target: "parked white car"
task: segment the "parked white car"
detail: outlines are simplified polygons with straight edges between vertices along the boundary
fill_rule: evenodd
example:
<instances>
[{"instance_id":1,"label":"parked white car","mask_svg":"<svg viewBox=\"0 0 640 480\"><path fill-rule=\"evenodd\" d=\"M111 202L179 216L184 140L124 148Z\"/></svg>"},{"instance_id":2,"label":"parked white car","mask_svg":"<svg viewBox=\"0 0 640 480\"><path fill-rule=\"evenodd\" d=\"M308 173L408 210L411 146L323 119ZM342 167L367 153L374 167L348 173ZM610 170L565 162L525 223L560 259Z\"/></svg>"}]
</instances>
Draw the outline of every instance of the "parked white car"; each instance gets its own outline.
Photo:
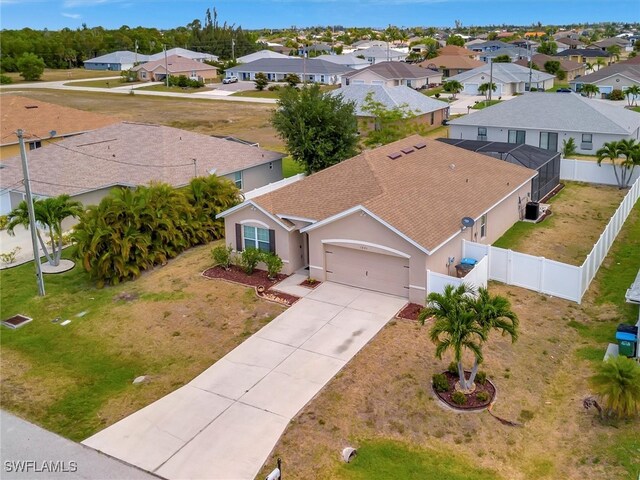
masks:
<instances>
[{"instance_id":1,"label":"parked white car","mask_svg":"<svg viewBox=\"0 0 640 480\"><path fill-rule=\"evenodd\" d=\"M227 84L234 83L238 82L238 77L236 76L230 76L225 78L224 78L222 82L223 84Z\"/></svg>"}]
</instances>

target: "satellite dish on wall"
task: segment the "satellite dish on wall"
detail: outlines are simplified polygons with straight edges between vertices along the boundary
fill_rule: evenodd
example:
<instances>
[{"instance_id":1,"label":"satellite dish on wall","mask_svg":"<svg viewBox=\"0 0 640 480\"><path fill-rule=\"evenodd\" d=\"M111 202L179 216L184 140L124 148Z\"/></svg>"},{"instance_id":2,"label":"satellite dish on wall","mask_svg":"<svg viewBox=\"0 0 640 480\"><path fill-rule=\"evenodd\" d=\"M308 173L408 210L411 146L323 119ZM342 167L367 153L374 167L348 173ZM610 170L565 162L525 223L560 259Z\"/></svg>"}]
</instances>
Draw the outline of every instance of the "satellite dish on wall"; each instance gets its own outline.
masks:
<instances>
[{"instance_id":1,"label":"satellite dish on wall","mask_svg":"<svg viewBox=\"0 0 640 480\"><path fill-rule=\"evenodd\" d=\"M469 217L463 217L461 221L462 228L465 229L471 227L475 224L475 220L473 218Z\"/></svg>"}]
</instances>

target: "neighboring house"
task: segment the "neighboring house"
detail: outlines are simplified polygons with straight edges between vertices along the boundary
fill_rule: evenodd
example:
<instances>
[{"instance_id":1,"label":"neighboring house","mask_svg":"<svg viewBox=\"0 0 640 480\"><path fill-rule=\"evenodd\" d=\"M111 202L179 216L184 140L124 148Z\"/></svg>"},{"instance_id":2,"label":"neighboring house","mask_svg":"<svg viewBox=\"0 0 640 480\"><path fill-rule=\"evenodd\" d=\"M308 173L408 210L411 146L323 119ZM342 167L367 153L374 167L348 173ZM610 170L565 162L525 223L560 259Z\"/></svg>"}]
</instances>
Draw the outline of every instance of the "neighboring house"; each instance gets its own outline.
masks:
<instances>
[{"instance_id":1,"label":"neighboring house","mask_svg":"<svg viewBox=\"0 0 640 480\"><path fill-rule=\"evenodd\" d=\"M149 56L149 61L164 60L165 56L169 57L175 55L197 61L201 63L207 61L217 62L220 58L218 56L203 52L197 52L189 50L182 48L173 48L166 51L166 53L163 51L157 53Z\"/></svg>"},{"instance_id":2,"label":"neighboring house","mask_svg":"<svg viewBox=\"0 0 640 480\"><path fill-rule=\"evenodd\" d=\"M370 65L368 61L358 56L354 53L350 54L336 55L321 55L316 58L357 70L368 67Z\"/></svg>"},{"instance_id":3,"label":"neighboring house","mask_svg":"<svg viewBox=\"0 0 640 480\"><path fill-rule=\"evenodd\" d=\"M290 58L268 58L257 60L230 68L226 70L227 75L235 75L241 80L255 80L255 75L260 72L265 74L269 81L284 81L285 77L290 74L296 74L303 81L325 84L338 84L342 81L342 76L352 71L352 68L317 58L304 59L288 57Z\"/></svg>"},{"instance_id":4,"label":"neighboring house","mask_svg":"<svg viewBox=\"0 0 640 480\"><path fill-rule=\"evenodd\" d=\"M274 58L291 58L286 55L269 50L263 50L243 56L236 58L237 62L241 64L244 63L249 63L256 60Z\"/></svg>"},{"instance_id":5,"label":"neighboring house","mask_svg":"<svg viewBox=\"0 0 640 480\"><path fill-rule=\"evenodd\" d=\"M483 37L485 38L480 38L483 36L479 36L479 37L465 43L464 46L468 49L472 49L473 46L482 44L486 42L486 36Z\"/></svg>"},{"instance_id":6,"label":"neighboring house","mask_svg":"<svg viewBox=\"0 0 640 480\"><path fill-rule=\"evenodd\" d=\"M375 119L372 113L362 109L366 104L366 100L369 94L372 100L383 105L388 109L399 107L410 113L414 116L410 121L417 124L428 126L440 126L443 120L448 119L449 108L448 103L431 98L406 86L362 85L349 85L329 93L334 96L341 96L346 101L354 102L361 131L367 131L375 128Z\"/></svg>"},{"instance_id":7,"label":"neighboring house","mask_svg":"<svg viewBox=\"0 0 640 480\"><path fill-rule=\"evenodd\" d=\"M442 75L439 71L422 68L408 63L390 61L392 62L383 62L374 64L366 68L351 72L343 76L342 85L375 85L396 86L403 85L414 88L419 88L434 84L440 84L442 81Z\"/></svg>"},{"instance_id":8,"label":"neighboring house","mask_svg":"<svg viewBox=\"0 0 640 480\"><path fill-rule=\"evenodd\" d=\"M444 78L450 77L485 65L485 63L467 56L461 55L440 55L440 56L429 59L417 64L419 67L441 71Z\"/></svg>"},{"instance_id":9,"label":"neighboring house","mask_svg":"<svg viewBox=\"0 0 640 480\"><path fill-rule=\"evenodd\" d=\"M484 62L488 62L489 60L501 55L507 55L514 61L522 58L526 58L528 54L528 50L511 45L511 44L496 40L488 41L471 45L467 44L467 48L477 53L478 59Z\"/></svg>"},{"instance_id":10,"label":"neighboring house","mask_svg":"<svg viewBox=\"0 0 640 480\"><path fill-rule=\"evenodd\" d=\"M427 271L453 275L462 255L462 239L490 244L496 240L521 217L521 205L528 200L535 171L415 135L363 153L268 194L251 199L218 215L225 220L226 243L231 244L237 253L249 247L275 252L284 262L283 273L292 273L307 267L309 276L317 280L334 282L408 298L412 302L425 304ZM473 228L461 229L461 220L465 216L477 220Z\"/></svg>"},{"instance_id":11,"label":"neighboring house","mask_svg":"<svg viewBox=\"0 0 640 480\"><path fill-rule=\"evenodd\" d=\"M615 89L624 91L628 88L635 85L640 87L640 65L626 62L621 62L604 67L599 70L571 81L570 85L573 90L579 92L584 84L593 84L599 87L600 95L605 99Z\"/></svg>"},{"instance_id":12,"label":"neighboring house","mask_svg":"<svg viewBox=\"0 0 640 480\"><path fill-rule=\"evenodd\" d=\"M583 49L585 46L584 42L583 42L578 39L567 37L563 37L555 40L557 47L557 52L559 52L570 49Z\"/></svg>"},{"instance_id":13,"label":"neighboring house","mask_svg":"<svg viewBox=\"0 0 640 480\"><path fill-rule=\"evenodd\" d=\"M588 63L595 63L598 58L602 58L607 64L610 62L611 53L595 49L572 49L574 48L556 52L554 56L567 58L572 61L585 64Z\"/></svg>"},{"instance_id":14,"label":"neighboring house","mask_svg":"<svg viewBox=\"0 0 640 480\"><path fill-rule=\"evenodd\" d=\"M453 139L476 140L517 143L523 143L557 152L562 150L564 142L573 137L578 154L593 154L607 142L625 139L640 139L640 115L632 111L572 93L529 93L469 115L450 121L449 137Z\"/></svg>"},{"instance_id":15,"label":"neighboring house","mask_svg":"<svg viewBox=\"0 0 640 480\"><path fill-rule=\"evenodd\" d=\"M332 51L332 46L325 44L314 44L308 46L302 47L298 49L298 55L303 56L307 53L307 56L311 56L321 54L328 53Z\"/></svg>"},{"instance_id":16,"label":"neighboring house","mask_svg":"<svg viewBox=\"0 0 640 480\"><path fill-rule=\"evenodd\" d=\"M217 77L217 68L198 61L176 55L172 55L162 59L145 63L132 68L131 70L137 73L138 79L144 81L161 81L165 80L167 73L172 76L178 76L183 75L190 79L206 82Z\"/></svg>"},{"instance_id":17,"label":"neighboring house","mask_svg":"<svg viewBox=\"0 0 640 480\"><path fill-rule=\"evenodd\" d=\"M563 57L557 57L541 54L535 54L532 58L532 64L536 66L540 71L544 71L544 65L549 61L558 61L562 70L566 73L566 80L569 81L585 74L585 66L580 63L574 62ZM514 62L516 64L528 68L529 66L529 61L525 59Z\"/></svg>"},{"instance_id":18,"label":"neighboring house","mask_svg":"<svg viewBox=\"0 0 640 480\"><path fill-rule=\"evenodd\" d=\"M80 110L12 94L2 94L0 98L0 160L20 154L17 136L14 134L19 128L24 130L25 146L28 151L34 150L49 143L56 142L69 137L119 122L121 120L101 114ZM5 175L3 170L0 176Z\"/></svg>"},{"instance_id":19,"label":"neighboring house","mask_svg":"<svg viewBox=\"0 0 640 480\"><path fill-rule=\"evenodd\" d=\"M83 62L84 68L88 70L96 70L125 71L130 69L139 63L143 63L148 61L149 56L142 54L129 51L118 51L90 59Z\"/></svg>"},{"instance_id":20,"label":"neighboring house","mask_svg":"<svg viewBox=\"0 0 640 480\"><path fill-rule=\"evenodd\" d=\"M612 37L595 42L590 44L585 47L588 49L594 49L603 51L607 51L608 47L615 46L619 47L621 52L629 52L633 50L633 44L629 39L625 38L616 37Z\"/></svg>"},{"instance_id":21,"label":"neighboring house","mask_svg":"<svg viewBox=\"0 0 640 480\"><path fill-rule=\"evenodd\" d=\"M497 97L503 95L512 95L515 93L523 93L532 87L542 91L553 87L555 76L546 73L534 70L532 72L527 68L511 63L494 63L492 66L487 64L473 69L449 78L458 81L464 86L462 93L469 95L478 95L478 89L481 84L485 83L489 83L492 70L493 82L496 86L496 90L492 92L492 96Z\"/></svg>"},{"instance_id":22,"label":"neighboring house","mask_svg":"<svg viewBox=\"0 0 640 480\"><path fill-rule=\"evenodd\" d=\"M535 53L540 44L534 41L526 39L516 39L508 42L510 45L528 50Z\"/></svg>"},{"instance_id":23,"label":"neighboring house","mask_svg":"<svg viewBox=\"0 0 640 480\"><path fill-rule=\"evenodd\" d=\"M354 42L351 46L357 50L365 50L369 48L376 47L383 48L386 50L387 47L390 46L386 41L378 40L359 40L361 41Z\"/></svg>"},{"instance_id":24,"label":"neighboring house","mask_svg":"<svg viewBox=\"0 0 640 480\"><path fill-rule=\"evenodd\" d=\"M51 197L65 193L87 205L97 204L114 187L134 187L155 181L168 183L176 187L187 185L193 177L214 174L230 178L241 190L248 191L282 179L281 161L283 154L236 142L164 126L121 122L63 140L47 147L30 152L29 159L32 193L38 197ZM15 183L22 178L20 156L3 160L2 176L0 182L2 214L17 206L24 197L23 186Z\"/></svg>"},{"instance_id":25,"label":"neighboring house","mask_svg":"<svg viewBox=\"0 0 640 480\"><path fill-rule=\"evenodd\" d=\"M454 45L447 45L442 47L437 50L437 54L440 56L451 55L460 56L464 56L475 59L477 60L479 56L478 53L470 49Z\"/></svg>"},{"instance_id":26,"label":"neighboring house","mask_svg":"<svg viewBox=\"0 0 640 480\"><path fill-rule=\"evenodd\" d=\"M359 49L354 53L358 56L362 56L372 65L382 62L391 61L400 62L406 60L408 54L391 48L384 48L375 46L365 49Z\"/></svg>"}]
</instances>

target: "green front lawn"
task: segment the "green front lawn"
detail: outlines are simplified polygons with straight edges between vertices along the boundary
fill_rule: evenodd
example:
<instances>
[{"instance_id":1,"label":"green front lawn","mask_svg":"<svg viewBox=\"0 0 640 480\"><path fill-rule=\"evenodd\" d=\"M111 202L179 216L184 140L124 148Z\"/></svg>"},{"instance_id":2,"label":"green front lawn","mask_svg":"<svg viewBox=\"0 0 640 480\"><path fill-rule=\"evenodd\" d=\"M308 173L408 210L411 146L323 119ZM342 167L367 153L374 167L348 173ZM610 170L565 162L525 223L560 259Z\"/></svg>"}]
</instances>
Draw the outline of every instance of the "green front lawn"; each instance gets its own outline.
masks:
<instances>
[{"instance_id":1,"label":"green front lawn","mask_svg":"<svg viewBox=\"0 0 640 480\"><path fill-rule=\"evenodd\" d=\"M630 109L636 112L640 113L640 106L635 106L637 107L633 107Z\"/></svg>"},{"instance_id":2,"label":"green front lawn","mask_svg":"<svg viewBox=\"0 0 640 480\"><path fill-rule=\"evenodd\" d=\"M481 101L472 106L472 109L476 110L480 110L494 105L503 102L500 100L489 100L491 101L485 100L487 101Z\"/></svg>"},{"instance_id":3,"label":"green front lawn","mask_svg":"<svg viewBox=\"0 0 640 480\"><path fill-rule=\"evenodd\" d=\"M81 87L104 88L109 88L120 87L130 85L136 85L141 82L123 82L119 79L113 79L111 80L100 80L86 81L70 82L65 84L65 86L70 86L74 87L77 86Z\"/></svg>"},{"instance_id":4,"label":"green front lawn","mask_svg":"<svg viewBox=\"0 0 640 480\"><path fill-rule=\"evenodd\" d=\"M554 86L546 90L546 92L555 92L560 88L570 88L568 81L559 81L556 79L554 83Z\"/></svg>"},{"instance_id":5,"label":"green front lawn","mask_svg":"<svg viewBox=\"0 0 640 480\"><path fill-rule=\"evenodd\" d=\"M299 173L304 173L304 168L300 164L296 162L289 156L288 156L283 159L282 163L283 177L286 178L293 176Z\"/></svg>"},{"instance_id":6,"label":"green front lawn","mask_svg":"<svg viewBox=\"0 0 640 480\"><path fill-rule=\"evenodd\" d=\"M417 480L495 480L501 478L494 472L473 466L472 462L460 457L457 453L428 448L418 449L405 443L389 440L370 440L363 443L358 449L357 455L350 463L342 465L338 471L340 478L347 480L386 480L390 479Z\"/></svg>"},{"instance_id":7,"label":"green front lawn","mask_svg":"<svg viewBox=\"0 0 640 480\"><path fill-rule=\"evenodd\" d=\"M207 87L194 88L188 87L183 87L173 86L167 87L163 84L161 85L153 85L145 87L141 87L136 90L156 91L165 92L186 93L190 93L202 91L207 89Z\"/></svg>"},{"instance_id":8,"label":"green front lawn","mask_svg":"<svg viewBox=\"0 0 640 480\"><path fill-rule=\"evenodd\" d=\"M256 90L250 90L235 92L231 96L243 97L266 98L271 98L275 99L279 98L280 94L279 90L271 91L266 89L262 91Z\"/></svg>"}]
</instances>

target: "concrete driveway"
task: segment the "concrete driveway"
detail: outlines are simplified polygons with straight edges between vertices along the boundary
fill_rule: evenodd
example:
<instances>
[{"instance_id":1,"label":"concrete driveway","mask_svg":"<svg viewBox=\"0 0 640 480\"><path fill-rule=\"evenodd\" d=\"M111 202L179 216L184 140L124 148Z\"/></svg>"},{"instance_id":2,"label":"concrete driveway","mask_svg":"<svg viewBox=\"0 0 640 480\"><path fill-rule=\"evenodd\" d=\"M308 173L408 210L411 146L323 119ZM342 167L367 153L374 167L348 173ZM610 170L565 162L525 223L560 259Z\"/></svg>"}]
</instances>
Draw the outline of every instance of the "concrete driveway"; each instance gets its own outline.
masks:
<instances>
[{"instance_id":1,"label":"concrete driveway","mask_svg":"<svg viewBox=\"0 0 640 480\"><path fill-rule=\"evenodd\" d=\"M169 479L254 479L289 422L357 352L371 340L405 303L405 299L325 282L313 291L304 289L306 296L185 386L82 442L107 454ZM294 281L288 289L297 288Z\"/></svg>"}]
</instances>

